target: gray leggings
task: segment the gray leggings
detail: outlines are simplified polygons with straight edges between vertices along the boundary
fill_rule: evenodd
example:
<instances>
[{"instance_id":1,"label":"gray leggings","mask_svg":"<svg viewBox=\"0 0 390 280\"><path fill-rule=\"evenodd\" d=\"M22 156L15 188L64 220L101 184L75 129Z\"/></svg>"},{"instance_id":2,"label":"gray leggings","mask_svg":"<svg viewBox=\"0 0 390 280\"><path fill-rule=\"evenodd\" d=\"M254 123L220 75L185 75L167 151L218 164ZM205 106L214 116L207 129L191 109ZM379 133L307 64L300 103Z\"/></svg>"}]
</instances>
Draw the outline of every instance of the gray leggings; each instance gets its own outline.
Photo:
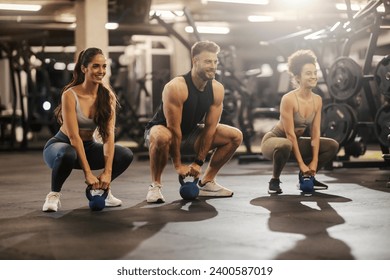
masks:
<instances>
[{"instance_id":1,"label":"gray leggings","mask_svg":"<svg viewBox=\"0 0 390 280\"><path fill-rule=\"evenodd\" d=\"M289 159L294 157L292 150L292 145L291 141L284 137L278 137L274 132L270 131L264 135L261 145L261 149L263 156L273 162L273 178L279 178L282 171L285 165ZM319 150L317 171L321 169L324 165L335 157L339 148L338 142L330 138L321 137ZM311 137L301 137L297 139L300 152L305 163L309 164L312 159Z\"/></svg>"}]
</instances>

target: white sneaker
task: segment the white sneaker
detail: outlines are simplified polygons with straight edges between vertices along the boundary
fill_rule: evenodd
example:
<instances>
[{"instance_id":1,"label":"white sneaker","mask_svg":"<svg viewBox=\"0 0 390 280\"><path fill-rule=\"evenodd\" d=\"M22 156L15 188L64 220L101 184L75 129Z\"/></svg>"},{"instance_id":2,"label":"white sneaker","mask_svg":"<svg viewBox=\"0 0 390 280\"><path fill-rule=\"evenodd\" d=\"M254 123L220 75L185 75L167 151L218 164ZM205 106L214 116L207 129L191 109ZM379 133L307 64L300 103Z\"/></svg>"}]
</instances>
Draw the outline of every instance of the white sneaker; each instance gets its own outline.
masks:
<instances>
[{"instance_id":1,"label":"white sneaker","mask_svg":"<svg viewBox=\"0 0 390 280\"><path fill-rule=\"evenodd\" d=\"M60 199L60 193L58 192L50 192L46 197L45 202L43 206L42 211L47 212L57 212L59 207L61 206Z\"/></svg>"},{"instance_id":2,"label":"white sneaker","mask_svg":"<svg viewBox=\"0 0 390 280\"><path fill-rule=\"evenodd\" d=\"M198 183L199 189L199 195L197 196L212 197L229 197L233 196L233 191L230 190L220 185L214 181L209 181L211 182L207 182L202 188Z\"/></svg>"},{"instance_id":3,"label":"white sneaker","mask_svg":"<svg viewBox=\"0 0 390 280\"><path fill-rule=\"evenodd\" d=\"M149 188L146 198L146 201L149 203L164 203L165 201L165 200L161 192L161 185L150 185Z\"/></svg>"},{"instance_id":4,"label":"white sneaker","mask_svg":"<svg viewBox=\"0 0 390 280\"><path fill-rule=\"evenodd\" d=\"M109 190L108 193L107 198L105 200L105 206L108 207L118 207L122 205L122 201L121 200L117 198L112 195L111 190Z\"/></svg>"}]
</instances>

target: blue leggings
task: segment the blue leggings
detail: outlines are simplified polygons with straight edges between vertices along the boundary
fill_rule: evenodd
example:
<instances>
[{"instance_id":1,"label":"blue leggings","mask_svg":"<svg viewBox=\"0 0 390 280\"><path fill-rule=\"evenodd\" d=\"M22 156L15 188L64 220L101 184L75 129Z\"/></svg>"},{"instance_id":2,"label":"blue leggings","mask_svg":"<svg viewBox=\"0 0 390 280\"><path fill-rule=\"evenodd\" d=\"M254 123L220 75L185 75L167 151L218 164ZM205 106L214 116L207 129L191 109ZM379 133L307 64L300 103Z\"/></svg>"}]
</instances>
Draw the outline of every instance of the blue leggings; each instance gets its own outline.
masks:
<instances>
[{"instance_id":1,"label":"blue leggings","mask_svg":"<svg viewBox=\"0 0 390 280\"><path fill-rule=\"evenodd\" d=\"M48 140L43 150L43 157L46 164L52 169L51 190L55 192L60 192L65 181L70 176L72 169L81 169L76 151L73 146L71 146L69 138L62 132L60 130L55 136ZM105 161L103 151L103 144L92 140L83 142L87 160L92 170L103 169L105 166ZM123 147L119 145L115 145L114 157L112 167L112 181L126 170L133 160L133 152L128 148Z\"/></svg>"}]
</instances>

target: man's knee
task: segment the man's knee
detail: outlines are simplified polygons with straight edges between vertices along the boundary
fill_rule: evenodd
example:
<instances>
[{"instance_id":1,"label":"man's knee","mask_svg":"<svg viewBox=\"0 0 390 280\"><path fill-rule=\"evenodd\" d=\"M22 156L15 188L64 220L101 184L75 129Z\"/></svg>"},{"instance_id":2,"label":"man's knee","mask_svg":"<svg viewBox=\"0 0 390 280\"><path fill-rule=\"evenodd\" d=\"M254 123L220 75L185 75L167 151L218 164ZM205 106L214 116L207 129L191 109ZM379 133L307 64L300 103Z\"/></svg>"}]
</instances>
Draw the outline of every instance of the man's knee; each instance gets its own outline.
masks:
<instances>
[{"instance_id":1,"label":"man's knee","mask_svg":"<svg viewBox=\"0 0 390 280\"><path fill-rule=\"evenodd\" d=\"M233 141L237 147L242 144L243 139L243 135L242 131L241 131L237 129L233 129L235 130L233 134L234 135L233 137Z\"/></svg>"},{"instance_id":2,"label":"man's knee","mask_svg":"<svg viewBox=\"0 0 390 280\"><path fill-rule=\"evenodd\" d=\"M172 140L172 136L169 130L164 130L158 129L160 130L152 130L149 137L149 148L152 149L164 149L164 150L170 147Z\"/></svg>"},{"instance_id":3,"label":"man's knee","mask_svg":"<svg viewBox=\"0 0 390 280\"><path fill-rule=\"evenodd\" d=\"M217 130L218 137L218 139L223 141L229 141L226 143L231 144L233 144L233 146L237 147L241 144L243 140L243 136L242 132L238 129L234 127L226 125L220 125ZM219 128L220 130L219 132L218 130Z\"/></svg>"}]
</instances>

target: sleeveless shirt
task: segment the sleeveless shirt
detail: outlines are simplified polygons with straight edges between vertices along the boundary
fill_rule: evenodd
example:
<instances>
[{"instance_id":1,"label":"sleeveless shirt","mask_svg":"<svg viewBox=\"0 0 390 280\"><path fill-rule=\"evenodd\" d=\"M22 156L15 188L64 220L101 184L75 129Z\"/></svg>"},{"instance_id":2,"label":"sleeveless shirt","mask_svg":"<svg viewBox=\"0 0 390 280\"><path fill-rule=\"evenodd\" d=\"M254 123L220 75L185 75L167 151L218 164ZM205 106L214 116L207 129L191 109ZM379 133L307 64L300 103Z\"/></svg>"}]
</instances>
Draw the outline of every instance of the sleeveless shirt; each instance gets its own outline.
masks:
<instances>
[{"instance_id":1,"label":"sleeveless shirt","mask_svg":"<svg viewBox=\"0 0 390 280\"><path fill-rule=\"evenodd\" d=\"M205 91L199 91L195 86L192 80L191 71L184 75L183 74L188 90L188 96L186 100L183 104L181 126L182 135L186 136L197 127L197 125L203 121L206 114L209 110L210 106L213 104L214 100L212 85L212 81L208 81L204 90ZM146 126L146 129L150 129L153 125L162 125L166 126L166 119L163 110L163 104L161 103L151 121L150 120Z\"/></svg>"},{"instance_id":2,"label":"sleeveless shirt","mask_svg":"<svg viewBox=\"0 0 390 280\"><path fill-rule=\"evenodd\" d=\"M76 101L76 113L78 124L79 130L88 130L93 131L95 130L97 126L92 119L86 117L81 110L78 97L74 90L72 88L70 89L74 96Z\"/></svg>"},{"instance_id":3,"label":"sleeveless shirt","mask_svg":"<svg viewBox=\"0 0 390 280\"><path fill-rule=\"evenodd\" d=\"M294 130L295 132L302 131L306 130L311 124L313 122L315 115L315 110L313 109L313 111L309 116L305 118L300 114L299 107L299 103L297 95L295 94L297 100L298 108L297 112L294 112L293 116L294 126ZM285 137L285 132L282 130L277 126L275 126L272 130L272 132L276 134L279 137ZM315 109L314 96L312 100L313 102L313 107Z\"/></svg>"},{"instance_id":4,"label":"sleeveless shirt","mask_svg":"<svg viewBox=\"0 0 390 280\"><path fill-rule=\"evenodd\" d=\"M298 105L298 109L296 113L295 111L293 118L294 118L294 124L295 130L304 130L308 127L310 126L314 119L315 115L315 111L313 108L313 111L310 115L305 118L300 114L299 107L299 103L297 95L295 94L297 101ZM313 107L314 108L315 108L314 99L313 95L312 97Z\"/></svg>"}]
</instances>

